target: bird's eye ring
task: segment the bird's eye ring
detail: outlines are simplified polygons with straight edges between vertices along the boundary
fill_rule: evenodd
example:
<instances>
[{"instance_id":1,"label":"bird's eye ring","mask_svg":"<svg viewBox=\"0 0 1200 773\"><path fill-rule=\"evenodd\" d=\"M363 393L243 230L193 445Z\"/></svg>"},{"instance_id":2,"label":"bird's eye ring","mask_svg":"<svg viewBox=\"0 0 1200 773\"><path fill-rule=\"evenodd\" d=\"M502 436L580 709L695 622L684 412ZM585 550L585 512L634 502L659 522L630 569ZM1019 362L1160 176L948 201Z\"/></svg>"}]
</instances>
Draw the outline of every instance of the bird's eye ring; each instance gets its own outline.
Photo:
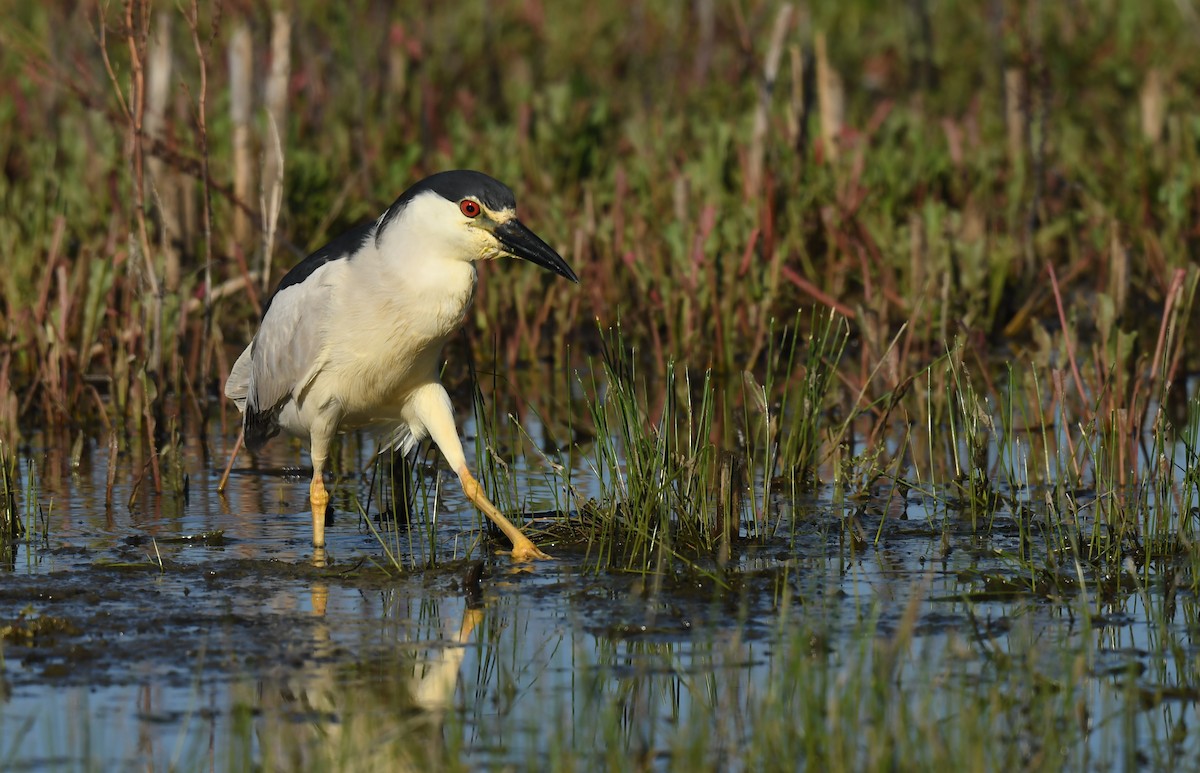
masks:
<instances>
[{"instance_id":1,"label":"bird's eye ring","mask_svg":"<svg viewBox=\"0 0 1200 773\"><path fill-rule=\"evenodd\" d=\"M469 199L465 199L459 203L462 214L470 218L476 218L481 212L481 206L476 202Z\"/></svg>"}]
</instances>

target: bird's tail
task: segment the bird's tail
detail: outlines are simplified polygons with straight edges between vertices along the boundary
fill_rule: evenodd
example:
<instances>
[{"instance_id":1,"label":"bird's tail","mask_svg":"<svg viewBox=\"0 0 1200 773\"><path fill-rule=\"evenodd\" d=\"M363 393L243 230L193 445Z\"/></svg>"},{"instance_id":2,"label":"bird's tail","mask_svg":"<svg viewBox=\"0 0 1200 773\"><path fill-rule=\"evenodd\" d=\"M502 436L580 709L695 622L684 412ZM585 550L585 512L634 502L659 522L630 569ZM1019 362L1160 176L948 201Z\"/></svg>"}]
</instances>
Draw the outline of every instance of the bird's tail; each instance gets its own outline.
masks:
<instances>
[{"instance_id":1,"label":"bird's tail","mask_svg":"<svg viewBox=\"0 0 1200 773\"><path fill-rule=\"evenodd\" d=\"M262 448L268 440L280 433L280 427L277 420L279 408L261 412L251 407L244 412L243 431L245 445L250 451L255 452Z\"/></svg>"},{"instance_id":2,"label":"bird's tail","mask_svg":"<svg viewBox=\"0 0 1200 773\"><path fill-rule=\"evenodd\" d=\"M245 413L251 370L252 360L251 356L252 350L252 345L245 348L232 367L224 388L225 396L235 402L240 412Z\"/></svg>"},{"instance_id":3,"label":"bird's tail","mask_svg":"<svg viewBox=\"0 0 1200 773\"><path fill-rule=\"evenodd\" d=\"M245 446L251 451L257 451L271 438L281 431L277 421L278 407L265 411L260 411L253 405L248 404L253 344L250 344L241 354L233 366L226 381L224 390L226 397L232 400L243 415L243 430Z\"/></svg>"}]
</instances>

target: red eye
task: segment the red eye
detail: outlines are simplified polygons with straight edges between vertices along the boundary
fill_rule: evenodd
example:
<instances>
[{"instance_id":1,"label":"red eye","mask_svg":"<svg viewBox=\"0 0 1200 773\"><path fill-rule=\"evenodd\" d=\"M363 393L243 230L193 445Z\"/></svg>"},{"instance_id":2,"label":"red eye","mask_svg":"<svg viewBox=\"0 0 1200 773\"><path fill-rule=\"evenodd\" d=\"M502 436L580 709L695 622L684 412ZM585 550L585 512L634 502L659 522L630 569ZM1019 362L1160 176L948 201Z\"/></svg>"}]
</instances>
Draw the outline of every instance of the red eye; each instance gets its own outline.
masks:
<instances>
[{"instance_id":1,"label":"red eye","mask_svg":"<svg viewBox=\"0 0 1200 773\"><path fill-rule=\"evenodd\" d=\"M466 216L470 218L476 218L481 212L481 206L476 202L469 199L465 199L460 202L460 211Z\"/></svg>"}]
</instances>

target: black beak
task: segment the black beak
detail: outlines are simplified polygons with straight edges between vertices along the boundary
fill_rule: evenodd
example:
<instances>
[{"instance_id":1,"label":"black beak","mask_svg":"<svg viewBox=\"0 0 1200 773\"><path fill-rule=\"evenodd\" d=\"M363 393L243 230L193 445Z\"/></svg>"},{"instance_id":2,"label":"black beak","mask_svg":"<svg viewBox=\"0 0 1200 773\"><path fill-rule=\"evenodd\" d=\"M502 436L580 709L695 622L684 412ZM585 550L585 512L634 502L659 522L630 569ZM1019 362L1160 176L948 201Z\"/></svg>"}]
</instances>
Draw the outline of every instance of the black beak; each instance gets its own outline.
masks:
<instances>
[{"instance_id":1,"label":"black beak","mask_svg":"<svg viewBox=\"0 0 1200 773\"><path fill-rule=\"evenodd\" d=\"M524 259L553 272L573 282L578 283L578 278L562 257L517 219L513 218L495 228L494 234L505 250L514 256Z\"/></svg>"}]
</instances>

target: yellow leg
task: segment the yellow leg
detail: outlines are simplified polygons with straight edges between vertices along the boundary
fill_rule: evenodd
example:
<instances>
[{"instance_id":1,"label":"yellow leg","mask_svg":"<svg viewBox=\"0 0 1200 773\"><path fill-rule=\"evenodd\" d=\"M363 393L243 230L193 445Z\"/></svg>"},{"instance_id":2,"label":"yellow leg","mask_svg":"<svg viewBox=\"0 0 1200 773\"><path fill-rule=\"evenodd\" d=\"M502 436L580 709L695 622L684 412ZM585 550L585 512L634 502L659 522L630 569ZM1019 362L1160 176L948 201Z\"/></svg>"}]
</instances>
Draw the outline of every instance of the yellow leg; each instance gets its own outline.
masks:
<instances>
[{"instance_id":1,"label":"yellow leg","mask_svg":"<svg viewBox=\"0 0 1200 773\"><path fill-rule=\"evenodd\" d=\"M324 486L322 474L319 467L314 472L314 476L310 485L310 502L312 511L313 539L313 544L315 548L323 549L325 544L324 532L327 506L329 501L329 495Z\"/></svg>"},{"instance_id":2,"label":"yellow leg","mask_svg":"<svg viewBox=\"0 0 1200 773\"><path fill-rule=\"evenodd\" d=\"M550 559L551 557L540 550L514 525L505 517L487 497L478 481L473 476L464 464L457 472L465 494L472 503L505 534L512 544L511 557L516 561L526 561L534 559Z\"/></svg>"}]
</instances>

